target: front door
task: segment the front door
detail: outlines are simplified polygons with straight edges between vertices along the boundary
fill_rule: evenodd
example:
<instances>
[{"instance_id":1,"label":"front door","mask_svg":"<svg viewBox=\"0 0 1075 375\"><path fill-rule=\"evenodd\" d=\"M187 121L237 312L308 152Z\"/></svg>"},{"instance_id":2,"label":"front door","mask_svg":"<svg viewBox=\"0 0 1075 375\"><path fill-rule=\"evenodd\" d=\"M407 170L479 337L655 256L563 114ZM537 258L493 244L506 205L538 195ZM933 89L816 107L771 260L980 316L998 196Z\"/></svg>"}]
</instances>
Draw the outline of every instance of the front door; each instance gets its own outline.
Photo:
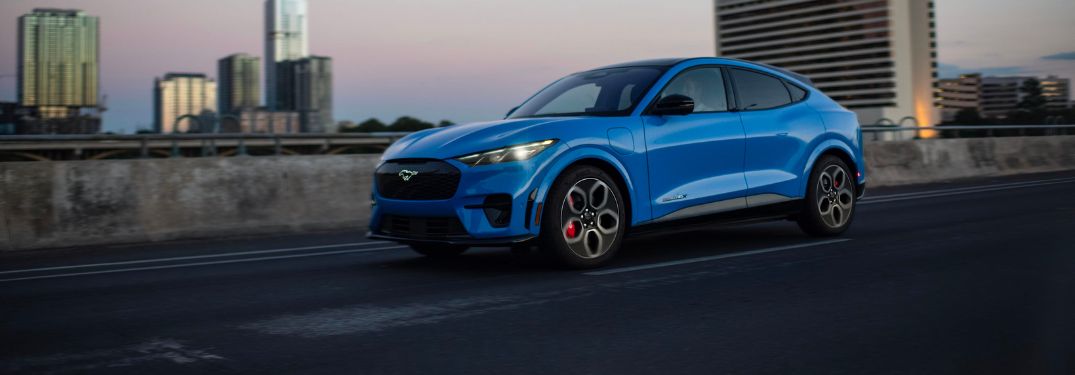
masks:
<instances>
[{"instance_id":1,"label":"front door","mask_svg":"<svg viewBox=\"0 0 1075 375\"><path fill-rule=\"evenodd\" d=\"M676 76L654 100L658 101L670 95L682 95L692 98L695 103L694 112L686 115L644 115L652 211L655 222L703 215L745 207L745 195L746 185L743 173L744 153L744 130L738 113L730 112L724 74L719 67L706 66L688 69Z\"/></svg>"}]
</instances>

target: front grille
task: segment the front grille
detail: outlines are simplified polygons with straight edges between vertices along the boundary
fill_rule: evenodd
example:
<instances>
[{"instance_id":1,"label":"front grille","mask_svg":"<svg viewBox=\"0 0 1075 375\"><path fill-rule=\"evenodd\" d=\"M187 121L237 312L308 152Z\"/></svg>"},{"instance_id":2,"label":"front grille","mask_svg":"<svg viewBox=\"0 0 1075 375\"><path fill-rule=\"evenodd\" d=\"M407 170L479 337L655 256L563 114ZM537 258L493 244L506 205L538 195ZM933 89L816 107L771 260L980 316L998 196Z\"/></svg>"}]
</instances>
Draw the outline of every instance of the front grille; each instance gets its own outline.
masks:
<instances>
[{"instance_id":1,"label":"front grille","mask_svg":"<svg viewBox=\"0 0 1075 375\"><path fill-rule=\"evenodd\" d=\"M379 194L383 197L391 199L408 200L440 200L449 199L455 195L460 179L460 170L445 162L437 160L399 160L387 162L378 168L375 174L375 178Z\"/></svg>"},{"instance_id":2,"label":"front grille","mask_svg":"<svg viewBox=\"0 0 1075 375\"><path fill-rule=\"evenodd\" d=\"M455 217L415 217L391 215L384 215L381 220L380 231L386 234L415 238L441 238L455 236L464 236L468 234L459 219Z\"/></svg>"}]
</instances>

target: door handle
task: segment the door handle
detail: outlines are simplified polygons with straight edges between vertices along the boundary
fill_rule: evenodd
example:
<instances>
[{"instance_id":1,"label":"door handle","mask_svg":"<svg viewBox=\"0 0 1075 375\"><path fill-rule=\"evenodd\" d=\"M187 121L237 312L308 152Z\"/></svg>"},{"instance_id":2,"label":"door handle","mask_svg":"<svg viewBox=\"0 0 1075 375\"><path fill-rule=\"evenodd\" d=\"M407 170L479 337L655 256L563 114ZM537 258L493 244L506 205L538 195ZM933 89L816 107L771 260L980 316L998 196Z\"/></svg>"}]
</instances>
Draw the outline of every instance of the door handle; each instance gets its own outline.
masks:
<instances>
[{"instance_id":1,"label":"door handle","mask_svg":"<svg viewBox=\"0 0 1075 375\"><path fill-rule=\"evenodd\" d=\"M780 132L775 134L777 135L775 136L788 136L789 133L787 132Z\"/></svg>"}]
</instances>

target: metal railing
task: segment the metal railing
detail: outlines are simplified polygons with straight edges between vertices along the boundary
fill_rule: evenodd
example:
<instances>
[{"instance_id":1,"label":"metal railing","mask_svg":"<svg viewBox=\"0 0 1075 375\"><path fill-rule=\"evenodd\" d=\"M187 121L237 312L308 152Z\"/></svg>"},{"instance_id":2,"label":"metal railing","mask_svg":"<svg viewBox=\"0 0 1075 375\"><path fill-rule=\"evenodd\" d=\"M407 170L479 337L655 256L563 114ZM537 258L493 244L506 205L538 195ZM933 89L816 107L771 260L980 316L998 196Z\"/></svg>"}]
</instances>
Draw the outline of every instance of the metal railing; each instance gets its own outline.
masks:
<instances>
[{"instance_id":1,"label":"metal railing","mask_svg":"<svg viewBox=\"0 0 1075 375\"><path fill-rule=\"evenodd\" d=\"M0 136L0 161L94 160L124 158L196 157L207 156L288 155L338 154L351 153L379 153L408 132L378 132L372 133L308 134L220 133L111 135L107 134L71 135L22 135Z\"/></svg>"},{"instance_id":2,"label":"metal railing","mask_svg":"<svg viewBox=\"0 0 1075 375\"><path fill-rule=\"evenodd\" d=\"M861 127L865 139L873 141L918 139L927 138L967 138L990 137L1029 136L1075 135L1075 125L951 125L929 126L894 126L874 125Z\"/></svg>"},{"instance_id":3,"label":"metal railing","mask_svg":"<svg viewBox=\"0 0 1075 375\"><path fill-rule=\"evenodd\" d=\"M0 136L0 161L96 160L113 159L224 156L305 155L361 153L379 153L409 132L375 132L377 133L296 134L238 133L146 134L122 135L101 134L79 135L16 135ZM866 141L902 140L928 138L955 138L1025 136L1075 135L1075 125L957 125L925 126L870 125L861 127Z\"/></svg>"}]
</instances>

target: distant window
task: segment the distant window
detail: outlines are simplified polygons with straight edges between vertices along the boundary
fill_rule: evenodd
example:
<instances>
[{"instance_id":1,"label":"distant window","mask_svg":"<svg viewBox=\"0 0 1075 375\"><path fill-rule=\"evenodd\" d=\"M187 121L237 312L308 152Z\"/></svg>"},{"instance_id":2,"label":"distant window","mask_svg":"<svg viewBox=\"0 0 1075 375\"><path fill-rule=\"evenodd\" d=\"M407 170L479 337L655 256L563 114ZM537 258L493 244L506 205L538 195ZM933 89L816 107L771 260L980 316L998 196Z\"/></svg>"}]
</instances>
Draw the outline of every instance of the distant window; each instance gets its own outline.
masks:
<instances>
[{"instance_id":1,"label":"distant window","mask_svg":"<svg viewBox=\"0 0 1075 375\"><path fill-rule=\"evenodd\" d=\"M693 69L681 74L669 83L662 92L658 100L662 99L671 95L681 95L689 97L694 101L694 113L728 111L726 92L723 79L719 67Z\"/></svg>"},{"instance_id":2,"label":"distant window","mask_svg":"<svg viewBox=\"0 0 1075 375\"><path fill-rule=\"evenodd\" d=\"M802 100L806 97L807 93L806 91L792 84L785 82L786 85L791 95L792 102L797 102Z\"/></svg>"},{"instance_id":3,"label":"distant window","mask_svg":"<svg viewBox=\"0 0 1075 375\"><path fill-rule=\"evenodd\" d=\"M745 70L737 69L731 69L732 74L742 110L760 110L782 106L791 103L791 97L783 82L779 79L766 75Z\"/></svg>"}]
</instances>

